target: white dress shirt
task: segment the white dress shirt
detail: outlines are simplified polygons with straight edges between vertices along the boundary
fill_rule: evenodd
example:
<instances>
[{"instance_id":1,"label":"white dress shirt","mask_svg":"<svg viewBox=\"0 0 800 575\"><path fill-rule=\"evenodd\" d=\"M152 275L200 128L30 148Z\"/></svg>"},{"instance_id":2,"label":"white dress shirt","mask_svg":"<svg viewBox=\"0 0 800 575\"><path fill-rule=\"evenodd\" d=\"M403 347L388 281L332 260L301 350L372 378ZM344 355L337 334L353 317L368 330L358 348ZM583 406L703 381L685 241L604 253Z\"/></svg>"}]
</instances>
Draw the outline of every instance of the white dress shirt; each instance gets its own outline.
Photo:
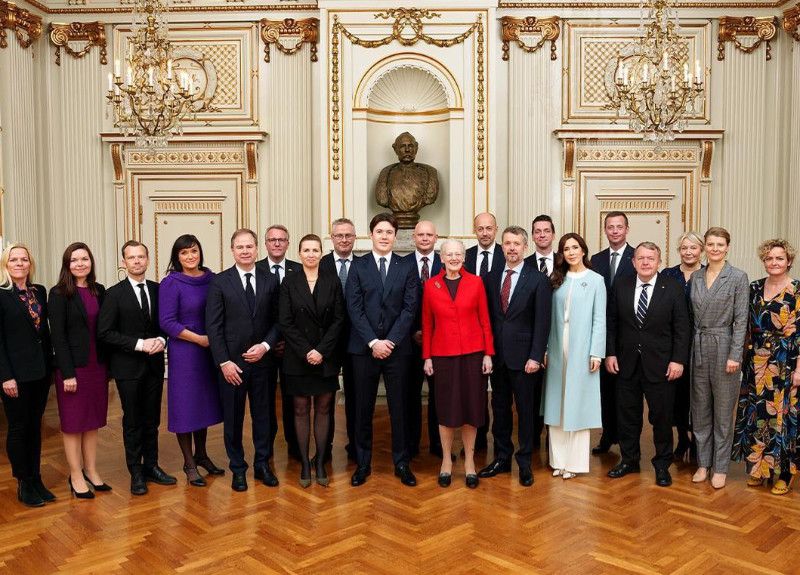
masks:
<instances>
[{"instance_id":1,"label":"white dress shirt","mask_svg":"<svg viewBox=\"0 0 800 575\"><path fill-rule=\"evenodd\" d=\"M415 250L415 254L416 260L417 265L418 277L422 278L422 269L423 263L421 258L426 257L428 260L429 277L433 276L433 271L432 271L435 254L433 250L428 254L423 254L417 250Z\"/></svg>"},{"instance_id":2,"label":"white dress shirt","mask_svg":"<svg viewBox=\"0 0 800 575\"><path fill-rule=\"evenodd\" d=\"M286 269L286 260L285 258L280 261L274 261L267 257L267 261L269 265L269 272L274 274L275 272L274 266L279 266L277 271L279 282L280 284L285 277Z\"/></svg>"},{"instance_id":3,"label":"white dress shirt","mask_svg":"<svg viewBox=\"0 0 800 575\"><path fill-rule=\"evenodd\" d=\"M246 290L247 282L246 274L251 274L250 282L254 293L257 295L256 288L256 268L255 266L249 271L244 270L237 265L234 265L240 277L243 289ZM271 349L269 345L266 341L261 342L267 352ZM225 362L219 366L229 363Z\"/></svg>"},{"instance_id":4,"label":"white dress shirt","mask_svg":"<svg viewBox=\"0 0 800 575\"><path fill-rule=\"evenodd\" d=\"M506 272L510 269L515 272L511 275L511 285L509 297L509 303L510 303L518 281L523 266L523 262L519 261L521 262L514 267L510 267L507 263L504 267L500 282L500 288L502 292L502 286L505 280L506 276Z\"/></svg>"},{"instance_id":5,"label":"white dress shirt","mask_svg":"<svg viewBox=\"0 0 800 575\"><path fill-rule=\"evenodd\" d=\"M144 292L146 295L149 310L152 318L153 310L152 302L146 279L138 282L129 276L127 278L132 286L138 302L139 302L140 308L142 304L141 297L142 290L139 289L139 284L144 284L145 286ZM143 351L144 339L138 339L135 347L135 351ZM166 339L160 336L156 337L166 346Z\"/></svg>"},{"instance_id":6,"label":"white dress shirt","mask_svg":"<svg viewBox=\"0 0 800 575\"><path fill-rule=\"evenodd\" d=\"M648 283L649 285L647 292L647 303L646 308L648 308L653 295L658 275L658 273L647 282L643 282L637 274L635 291L633 304L634 316L637 312L639 299L641 295L643 283Z\"/></svg>"},{"instance_id":7,"label":"white dress shirt","mask_svg":"<svg viewBox=\"0 0 800 575\"><path fill-rule=\"evenodd\" d=\"M554 256L555 252L551 251L548 255L543 254L537 251L534 252L535 258L535 262L537 271L540 267L541 263L541 258L545 258L545 264L547 271L547 276L551 275L553 271L554 261Z\"/></svg>"},{"instance_id":8,"label":"white dress shirt","mask_svg":"<svg viewBox=\"0 0 800 575\"><path fill-rule=\"evenodd\" d=\"M484 256L484 250L488 255L488 271L492 271L493 260L495 248L495 245L490 246L490 248L485 250L479 243L477 246L477 255L475 269L476 275L479 275L483 260Z\"/></svg>"}]
</instances>

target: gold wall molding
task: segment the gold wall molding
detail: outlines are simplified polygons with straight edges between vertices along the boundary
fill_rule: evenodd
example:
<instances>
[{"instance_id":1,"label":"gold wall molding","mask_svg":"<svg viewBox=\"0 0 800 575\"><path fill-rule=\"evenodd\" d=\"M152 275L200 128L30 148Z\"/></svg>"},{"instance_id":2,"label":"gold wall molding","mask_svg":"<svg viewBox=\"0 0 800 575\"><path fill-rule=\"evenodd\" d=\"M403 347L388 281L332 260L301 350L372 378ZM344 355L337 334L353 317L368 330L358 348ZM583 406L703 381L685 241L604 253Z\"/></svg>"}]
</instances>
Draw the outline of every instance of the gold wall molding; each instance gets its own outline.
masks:
<instances>
[{"instance_id":1,"label":"gold wall molding","mask_svg":"<svg viewBox=\"0 0 800 575\"><path fill-rule=\"evenodd\" d=\"M16 37L18 42L23 49L30 47L42 34L43 29L42 24L42 18L5 0L0 0L0 48L5 48L8 46L7 39L7 30L11 30Z\"/></svg>"},{"instance_id":2,"label":"gold wall molding","mask_svg":"<svg viewBox=\"0 0 800 575\"><path fill-rule=\"evenodd\" d=\"M783 13L783 29L796 41L800 42L800 3Z\"/></svg>"},{"instance_id":3,"label":"gold wall molding","mask_svg":"<svg viewBox=\"0 0 800 575\"><path fill-rule=\"evenodd\" d=\"M170 12L236 12L251 11L258 12L289 11L296 12L315 11L319 9L316 3L293 4L289 3L247 5L237 2L226 5L176 5L170 6ZM37 0L24 0L27 3L46 14L128 14L132 13L133 5L126 7L100 7L78 8L51 8Z\"/></svg>"},{"instance_id":4,"label":"gold wall molding","mask_svg":"<svg viewBox=\"0 0 800 575\"><path fill-rule=\"evenodd\" d=\"M714 140L704 140L702 144L702 155L701 174L701 178L706 181L711 180L711 168L714 149Z\"/></svg>"},{"instance_id":5,"label":"gold wall molding","mask_svg":"<svg viewBox=\"0 0 800 575\"><path fill-rule=\"evenodd\" d=\"M243 153L239 149L225 150L174 150L154 152L133 149L126 154L127 165L159 165L170 164L193 165L211 165L228 164L240 166L244 163Z\"/></svg>"},{"instance_id":6,"label":"gold wall molding","mask_svg":"<svg viewBox=\"0 0 800 575\"><path fill-rule=\"evenodd\" d=\"M634 147L628 148L601 148L581 147L578 153L578 160L582 162L597 162L620 161L640 162L645 161L676 162L697 162L697 150L693 148L662 148L658 151L651 149Z\"/></svg>"},{"instance_id":7,"label":"gold wall molding","mask_svg":"<svg viewBox=\"0 0 800 575\"><path fill-rule=\"evenodd\" d=\"M247 172L247 176L248 180L257 180L257 148L255 142L247 142L245 145Z\"/></svg>"},{"instance_id":8,"label":"gold wall molding","mask_svg":"<svg viewBox=\"0 0 800 575\"><path fill-rule=\"evenodd\" d=\"M274 44L279 51L286 55L293 55L301 49L304 43L310 43L310 59L313 63L318 61L317 50L319 35L319 18L310 18L298 20L291 18L280 20L269 20L265 18L260 21L261 29L260 35L265 45L264 50L264 61L270 63L270 46ZM285 36L298 37L296 44L290 47L285 46L280 40Z\"/></svg>"},{"instance_id":9,"label":"gold wall molding","mask_svg":"<svg viewBox=\"0 0 800 575\"><path fill-rule=\"evenodd\" d=\"M93 22L73 22L68 24L50 23L50 41L55 47L55 64L61 66L61 53L62 47L67 54L77 59L83 58L95 45L100 48L100 65L107 65L107 45L104 24L98 20ZM70 42L80 41L87 43L78 51L70 46Z\"/></svg>"},{"instance_id":10,"label":"gold wall molding","mask_svg":"<svg viewBox=\"0 0 800 575\"><path fill-rule=\"evenodd\" d=\"M556 16L545 18L539 18L531 16L520 18L505 16L500 18L501 26L502 50L502 59L507 62L510 57L510 43L515 41L519 48L527 53L536 53L548 41L550 41L550 59L554 61L557 59L557 48L556 41L560 35L560 18ZM540 35L540 39L536 44L530 45L525 43L520 37L522 35Z\"/></svg>"},{"instance_id":11,"label":"gold wall molding","mask_svg":"<svg viewBox=\"0 0 800 575\"><path fill-rule=\"evenodd\" d=\"M479 25L478 21L461 34L449 39L437 39L425 34L423 21L438 18L441 14L427 9L409 8L397 8L374 14L375 19L394 20L391 34L376 40L364 40L355 35L345 28L338 20L338 16L334 16L334 26L339 28L342 34L354 44L365 48L375 48L387 45L395 40L405 47L412 46L419 41L439 47L448 47L462 43L474 33ZM412 36L404 34L407 30L413 32Z\"/></svg>"},{"instance_id":12,"label":"gold wall molding","mask_svg":"<svg viewBox=\"0 0 800 575\"><path fill-rule=\"evenodd\" d=\"M740 17L724 16L719 19L718 46L717 60L722 62L725 58L725 43L730 42L739 50L744 53L753 53L762 43L766 43L766 61L772 60L770 41L777 35L778 23L777 17L756 17L750 16ZM747 45L740 41L740 37L756 38L751 44Z\"/></svg>"}]
</instances>

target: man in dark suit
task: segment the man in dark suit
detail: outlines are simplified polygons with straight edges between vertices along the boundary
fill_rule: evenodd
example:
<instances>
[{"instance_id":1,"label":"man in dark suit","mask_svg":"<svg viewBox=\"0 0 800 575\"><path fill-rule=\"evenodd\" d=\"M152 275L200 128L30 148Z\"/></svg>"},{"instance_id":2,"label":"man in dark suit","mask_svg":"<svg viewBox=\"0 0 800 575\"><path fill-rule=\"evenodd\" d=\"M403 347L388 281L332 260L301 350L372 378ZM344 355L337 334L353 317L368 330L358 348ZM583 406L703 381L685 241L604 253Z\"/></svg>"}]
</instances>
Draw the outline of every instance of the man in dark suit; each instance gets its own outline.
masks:
<instances>
[{"instance_id":1,"label":"man in dark suit","mask_svg":"<svg viewBox=\"0 0 800 575\"><path fill-rule=\"evenodd\" d=\"M285 345L282 337L276 344L271 351L272 360L269 364L270 406L269 404L271 429L270 446L270 453L272 453L278 429L278 423L276 411L276 398L278 386L281 390L282 418L285 439L289 457L300 460L300 453L294 426L294 411L292 398L285 391L285 386L281 367ZM264 259L257 261L256 266L265 272L274 274L280 284L287 275L302 270L302 264L285 258L289 246L290 236L287 228L280 224L272 224L265 232L265 244L267 255Z\"/></svg>"},{"instance_id":2,"label":"man in dark suit","mask_svg":"<svg viewBox=\"0 0 800 575\"><path fill-rule=\"evenodd\" d=\"M502 246L504 254L504 268L488 275L484 278L495 346L492 381L492 400L494 449L495 459L478 473L479 477L486 478L511 471L511 457L514 451L511 436L513 428L512 399L517 411L519 448L516 454L520 484L527 487L533 484L531 461L536 423L541 399L542 385L541 373L550 329L552 292L548 278L533 265L522 260L527 246L527 232L519 226L509 226L502 234Z\"/></svg>"},{"instance_id":3,"label":"man in dark suit","mask_svg":"<svg viewBox=\"0 0 800 575\"><path fill-rule=\"evenodd\" d=\"M407 261L392 252L398 226L396 217L389 213L380 213L370 221L370 235L373 247L371 252L354 261L347 281L346 296L351 328L348 352L352 354L356 388L356 434L357 468L351 479L352 486L362 485L371 473L373 418L379 380L383 374L389 409L391 426L392 456L396 475L404 485L416 486L416 479L410 468L405 423L409 360L411 353L411 331L417 312L419 292L419 280L415 268Z\"/></svg>"},{"instance_id":4,"label":"man in dark suit","mask_svg":"<svg viewBox=\"0 0 800 575\"><path fill-rule=\"evenodd\" d=\"M215 276L210 285L206 307L206 327L213 359L220 369L219 384L223 407L224 427L224 441L233 476L231 488L235 491L247 491L246 472L248 466L245 460L242 439L245 403L249 396L254 448L254 477L270 487L278 486L278 482L269 465L272 450L269 402L269 368L273 358L268 352L277 343L279 335L277 321L279 284L276 276L256 266L257 250L257 236L252 230L240 229L233 233L231 244L235 265Z\"/></svg>"},{"instance_id":5,"label":"man in dark suit","mask_svg":"<svg viewBox=\"0 0 800 575\"><path fill-rule=\"evenodd\" d=\"M352 221L346 218L339 218L331 223L331 234L334 250L320 259L320 270L336 274L339 279L343 294L351 266L357 257L352 253L356 236L355 226ZM347 316L337 343L337 353L342 362L342 376L345 401L345 413L347 437L348 441L345 449L349 460L356 461L355 422L355 411L356 405L354 385L354 376L351 356L347 352L350 330L350 322ZM335 408L331 414L330 442L328 454L332 453L332 444L335 431Z\"/></svg>"},{"instance_id":6,"label":"man in dark suit","mask_svg":"<svg viewBox=\"0 0 800 575\"><path fill-rule=\"evenodd\" d=\"M116 382L123 413L122 425L127 467L131 475L131 494L144 495L148 490L146 482L168 485L176 484L176 478L165 473L158 465L158 430L160 421L164 374L164 351L166 340L159 327L158 300L158 283L144 279L149 262L148 249L144 244L131 240L124 244L121 251L127 277L107 290L98 318L97 331L98 339L107 345L110 371Z\"/></svg>"},{"instance_id":7,"label":"man in dark suit","mask_svg":"<svg viewBox=\"0 0 800 575\"><path fill-rule=\"evenodd\" d=\"M623 212L611 211L606 214L604 221L604 231L609 243L609 248L601 251L591 257L592 270L604 277L606 286L609 294L617 278L636 276L632 261L634 249L627 242L629 227L627 215ZM604 364L601 370L601 412L603 431L599 444L591 450L596 455L607 453L613 444L618 443L616 393L616 376L608 372Z\"/></svg>"},{"instance_id":8,"label":"man in dark suit","mask_svg":"<svg viewBox=\"0 0 800 575\"><path fill-rule=\"evenodd\" d=\"M618 278L612 289L607 313L607 349L606 366L609 372L617 376L617 416L621 456L620 462L607 473L610 478L618 478L633 472L639 472L640 447L639 443L642 426L643 397L647 399L649 421L653 427L653 436L656 452L652 460L655 469L657 486L671 486L669 467L672 461L672 419L675 388L673 382L681 376L688 359L690 332L687 306L683 287L674 279L657 273L660 263L660 248L651 242L643 242L636 248L634 258L635 276Z\"/></svg>"},{"instance_id":9,"label":"man in dark suit","mask_svg":"<svg viewBox=\"0 0 800 575\"><path fill-rule=\"evenodd\" d=\"M412 331L412 364L410 368L407 404L407 418L408 446L412 459L419 453L422 425L422 387L426 377L423 371L421 323L421 307L423 286L426 281L440 272L442 267L440 256L434 250L438 236L433 222L423 220L416 224L412 237L415 244L415 251L405 257L414 266L420 280L418 309ZM442 451L438 428L434 395L434 377L427 377L428 385L428 409L427 413L429 448L431 454L442 457Z\"/></svg>"}]
</instances>

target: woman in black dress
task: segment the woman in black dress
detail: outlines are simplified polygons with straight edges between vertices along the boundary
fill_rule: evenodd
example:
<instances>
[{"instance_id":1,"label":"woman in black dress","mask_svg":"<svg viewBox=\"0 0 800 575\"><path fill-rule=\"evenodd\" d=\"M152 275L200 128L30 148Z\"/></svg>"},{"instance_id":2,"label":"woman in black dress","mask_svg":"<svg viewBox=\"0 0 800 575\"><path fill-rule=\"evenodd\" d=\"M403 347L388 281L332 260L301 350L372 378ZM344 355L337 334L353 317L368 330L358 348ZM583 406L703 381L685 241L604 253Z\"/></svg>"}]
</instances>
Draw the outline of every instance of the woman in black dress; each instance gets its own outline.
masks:
<instances>
[{"instance_id":1,"label":"woman in black dress","mask_svg":"<svg viewBox=\"0 0 800 575\"><path fill-rule=\"evenodd\" d=\"M345 321L345 304L338 275L320 270L319 263L322 256L322 241L317 235L309 234L300 239L299 254L303 267L302 273L287 274L281 285L279 304L279 322L286 344L283 360L283 370L289 395L293 396L294 420L302 463L300 485L305 488L312 484L309 455L310 415L312 400L314 405L314 432L316 448L316 478L318 485L327 486L329 482L324 465L330 426L330 416L335 394L339 387L338 380L340 365L336 343Z\"/></svg>"}]
</instances>

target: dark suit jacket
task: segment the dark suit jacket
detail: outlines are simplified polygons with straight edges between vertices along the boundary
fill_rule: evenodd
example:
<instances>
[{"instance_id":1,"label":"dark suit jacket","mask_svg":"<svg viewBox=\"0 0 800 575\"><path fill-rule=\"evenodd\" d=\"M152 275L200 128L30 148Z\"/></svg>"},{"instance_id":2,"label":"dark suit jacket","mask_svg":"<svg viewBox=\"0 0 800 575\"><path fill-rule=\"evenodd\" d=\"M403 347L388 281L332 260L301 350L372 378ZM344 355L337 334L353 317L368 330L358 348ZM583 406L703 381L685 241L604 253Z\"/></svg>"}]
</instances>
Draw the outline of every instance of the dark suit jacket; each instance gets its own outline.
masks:
<instances>
[{"instance_id":1,"label":"dark suit jacket","mask_svg":"<svg viewBox=\"0 0 800 575\"><path fill-rule=\"evenodd\" d=\"M302 265L298 262L286 258L284 262L285 268L285 275L287 276L298 271L302 271ZM256 262L256 267L274 275L268 257L264 258Z\"/></svg>"},{"instance_id":2,"label":"dark suit jacket","mask_svg":"<svg viewBox=\"0 0 800 575\"><path fill-rule=\"evenodd\" d=\"M342 360L347 352L351 324L347 310L344 290L342 290L343 300L345 303L344 312L345 310L345 318L339 336L337 345L340 356ZM335 252L331 252L322 257L320 261L320 273L331 273L336 276L338 281L338 270L335 261L338 257ZM353 254L353 263L360 257ZM348 274L353 265L351 261L348 271ZM339 285L341 289L341 283Z\"/></svg>"},{"instance_id":3,"label":"dark suit jacket","mask_svg":"<svg viewBox=\"0 0 800 575\"><path fill-rule=\"evenodd\" d=\"M480 264L478 256L479 250L483 251L478 244L467 249L465 255L464 268L470 273L477 275L479 275L479 268ZM502 270L505 264L505 259L500 244L495 243L494 252L492 259L492 265L489 271L491 272L498 268Z\"/></svg>"},{"instance_id":4,"label":"dark suit jacket","mask_svg":"<svg viewBox=\"0 0 800 575\"><path fill-rule=\"evenodd\" d=\"M75 368L87 366L89 360L90 338L97 338L97 333L89 333L87 311L80 296L76 293L73 297L68 298L61 294L57 287L53 287L50 291L48 303L52 342L55 354L56 365L65 379L75 377ZM99 362L105 362L105 346L97 341L96 350ZM105 289L103 285L97 283L98 295L98 301L101 307L105 298Z\"/></svg>"},{"instance_id":5,"label":"dark suit jacket","mask_svg":"<svg viewBox=\"0 0 800 575\"><path fill-rule=\"evenodd\" d=\"M614 284L607 307L607 356L617 356L621 377L631 377L635 369L637 359L640 354L645 378L651 382L665 381L668 364L673 361L687 367L690 339L690 326L684 289L676 280L661 273L657 275L656 283L651 293L643 327L639 328L635 318L634 307L636 276L618 277Z\"/></svg>"},{"instance_id":6,"label":"dark suit jacket","mask_svg":"<svg viewBox=\"0 0 800 575\"><path fill-rule=\"evenodd\" d=\"M164 376L164 353L150 355L134 350L138 340L162 336L166 341L167 336L160 330L158 306L158 283L149 280L145 281L149 295L150 319L145 317L134 289L129 280L126 278L107 290L98 318L97 337L107 346L108 362L112 376L116 379L135 379L144 375L148 367L157 375Z\"/></svg>"},{"instance_id":7,"label":"dark suit jacket","mask_svg":"<svg viewBox=\"0 0 800 575\"><path fill-rule=\"evenodd\" d=\"M611 291L610 264L610 256L609 247L591 256L591 262L592 270L604 277L607 290ZM615 277L617 279L624 277L637 276L632 261L635 249L627 243L619 263L618 261L617 271Z\"/></svg>"},{"instance_id":8,"label":"dark suit jacket","mask_svg":"<svg viewBox=\"0 0 800 575\"><path fill-rule=\"evenodd\" d=\"M15 379L18 383L43 379L50 372L52 351L47 321L48 311L45 288L35 283L33 287L38 301L42 306L40 328L37 332L26 306L19 298L16 288L0 289L0 382Z\"/></svg>"},{"instance_id":9,"label":"dark suit jacket","mask_svg":"<svg viewBox=\"0 0 800 575\"><path fill-rule=\"evenodd\" d=\"M511 370L522 370L529 358L542 364L549 335L551 321L552 289L548 278L532 264L523 262L517 282L505 314L501 311L500 296L505 258L501 266L484 278L495 345L495 364L504 363Z\"/></svg>"},{"instance_id":10,"label":"dark suit jacket","mask_svg":"<svg viewBox=\"0 0 800 575\"><path fill-rule=\"evenodd\" d=\"M244 361L242 354L255 344L265 342L272 348L280 340L277 320L279 289L279 283L274 275L257 266L254 270L255 276L256 305L254 314L250 313L241 279L235 265L216 275L212 280L209 289L206 306L206 327L213 358L216 366L231 360L243 369L254 365L259 366L265 365L270 354L265 354L257 364L250 364Z\"/></svg>"},{"instance_id":11,"label":"dark suit jacket","mask_svg":"<svg viewBox=\"0 0 800 575\"><path fill-rule=\"evenodd\" d=\"M416 316L419 303L419 280L415 266L409 265L408 261L393 253L387 272L385 287L382 283L378 267L371 252L356 260L352 263L346 287L346 299L348 312L352 326L348 347L348 353L364 355L371 352L368 343L374 339L387 339L396 344L392 355L407 355L411 353L410 333Z\"/></svg>"},{"instance_id":12,"label":"dark suit jacket","mask_svg":"<svg viewBox=\"0 0 800 575\"><path fill-rule=\"evenodd\" d=\"M412 329L412 334L421 329L422 299L424 286L420 278L418 294L418 302L417 311ZM440 255L434 251L432 254L432 262L430 262L430 272L429 279L440 273L443 268ZM404 257L415 270L418 270L416 259L416 253L412 252Z\"/></svg>"},{"instance_id":13,"label":"dark suit jacket","mask_svg":"<svg viewBox=\"0 0 800 575\"><path fill-rule=\"evenodd\" d=\"M286 343L283 361L283 369L285 374L332 377L339 374L341 359L337 349L337 343L346 317L344 297L339 279L337 275L321 269L315 287L314 296L310 290L304 272L288 274L281 285L279 303L279 325ZM306 354L314 348L323 356L323 363L318 366L310 365L306 360Z\"/></svg>"}]
</instances>

